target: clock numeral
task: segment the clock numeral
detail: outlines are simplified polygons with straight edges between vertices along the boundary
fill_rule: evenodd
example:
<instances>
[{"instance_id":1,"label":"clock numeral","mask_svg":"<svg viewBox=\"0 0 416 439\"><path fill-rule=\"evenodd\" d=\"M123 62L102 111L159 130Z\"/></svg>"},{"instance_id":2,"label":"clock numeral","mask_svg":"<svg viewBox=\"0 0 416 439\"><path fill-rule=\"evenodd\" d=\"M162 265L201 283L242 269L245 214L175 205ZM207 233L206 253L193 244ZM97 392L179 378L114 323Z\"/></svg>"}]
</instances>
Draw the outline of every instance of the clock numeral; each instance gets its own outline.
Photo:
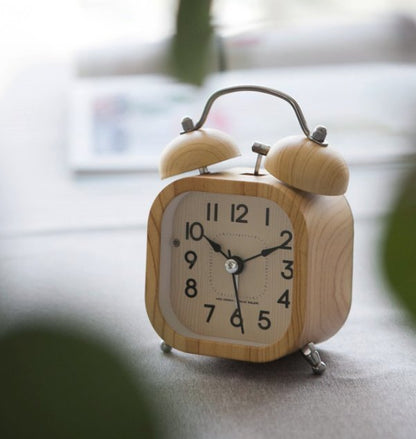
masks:
<instances>
[{"instance_id":1,"label":"clock numeral","mask_svg":"<svg viewBox=\"0 0 416 439\"><path fill-rule=\"evenodd\" d=\"M284 271L281 272L281 275L283 278L288 280L293 278L293 261L291 260L283 260L282 262L285 264Z\"/></svg>"},{"instance_id":2,"label":"clock numeral","mask_svg":"<svg viewBox=\"0 0 416 439\"><path fill-rule=\"evenodd\" d=\"M204 235L204 230L202 224L198 222L194 222L192 223L186 222L186 231L185 236L187 240L192 239L196 241L198 241L202 239Z\"/></svg>"},{"instance_id":3,"label":"clock numeral","mask_svg":"<svg viewBox=\"0 0 416 439\"><path fill-rule=\"evenodd\" d=\"M231 325L237 328L241 328L242 333L244 334L243 325L243 323L239 309L237 308L233 313L230 318L230 321Z\"/></svg>"},{"instance_id":4,"label":"clock numeral","mask_svg":"<svg viewBox=\"0 0 416 439\"><path fill-rule=\"evenodd\" d=\"M278 247L281 249L285 249L290 250L293 248L287 244L290 244L293 237L293 235L290 231L286 230L283 230L280 234L281 237L287 236L287 239Z\"/></svg>"},{"instance_id":5,"label":"clock numeral","mask_svg":"<svg viewBox=\"0 0 416 439\"><path fill-rule=\"evenodd\" d=\"M208 323L209 323L211 319L214 312L215 306L216 305L210 304L204 304L204 307L209 309L208 315L206 321Z\"/></svg>"},{"instance_id":6,"label":"clock numeral","mask_svg":"<svg viewBox=\"0 0 416 439\"><path fill-rule=\"evenodd\" d=\"M184 256L185 261L189 264L189 269L192 269L195 264L197 260L197 254L193 251L187 251Z\"/></svg>"},{"instance_id":7,"label":"clock numeral","mask_svg":"<svg viewBox=\"0 0 416 439\"><path fill-rule=\"evenodd\" d=\"M289 289L286 289L284 292L277 301L277 303L282 304L286 307L284 308L289 308L290 304L289 297Z\"/></svg>"},{"instance_id":8,"label":"clock numeral","mask_svg":"<svg viewBox=\"0 0 416 439\"><path fill-rule=\"evenodd\" d=\"M237 204L239 205L232 204L231 207L231 222L245 223L249 222L243 218L248 214L248 209L247 205L243 204ZM235 216L238 215L237 217Z\"/></svg>"},{"instance_id":9,"label":"clock numeral","mask_svg":"<svg viewBox=\"0 0 416 439\"><path fill-rule=\"evenodd\" d=\"M258 324L259 328L263 330L267 330L268 329L271 327L271 322L269 318L267 317L270 313L269 311L261 310L259 313Z\"/></svg>"},{"instance_id":10,"label":"clock numeral","mask_svg":"<svg viewBox=\"0 0 416 439\"><path fill-rule=\"evenodd\" d=\"M207 221L211 221L212 218L213 220L214 221L218 221L218 203L214 203L212 208L210 201L208 204L207 202Z\"/></svg>"},{"instance_id":11,"label":"clock numeral","mask_svg":"<svg viewBox=\"0 0 416 439\"><path fill-rule=\"evenodd\" d=\"M266 208L265 219L265 225L268 226L269 226L270 212L270 208Z\"/></svg>"},{"instance_id":12,"label":"clock numeral","mask_svg":"<svg viewBox=\"0 0 416 439\"><path fill-rule=\"evenodd\" d=\"M186 296L190 298L195 298L198 292L196 287L197 283L195 279L189 278L186 282L186 287L184 291Z\"/></svg>"}]
</instances>

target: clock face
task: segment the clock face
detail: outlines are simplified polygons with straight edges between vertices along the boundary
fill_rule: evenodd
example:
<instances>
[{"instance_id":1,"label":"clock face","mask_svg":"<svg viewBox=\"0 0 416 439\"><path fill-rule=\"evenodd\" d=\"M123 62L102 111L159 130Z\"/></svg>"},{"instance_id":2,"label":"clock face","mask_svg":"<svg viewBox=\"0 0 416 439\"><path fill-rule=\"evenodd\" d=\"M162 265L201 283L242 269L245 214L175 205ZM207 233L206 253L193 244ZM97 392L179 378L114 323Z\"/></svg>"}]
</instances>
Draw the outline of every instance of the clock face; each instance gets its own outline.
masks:
<instances>
[{"instance_id":1,"label":"clock face","mask_svg":"<svg viewBox=\"0 0 416 439\"><path fill-rule=\"evenodd\" d=\"M173 199L165 211L162 219L159 291L159 304L165 319L176 332L189 337L260 346L275 343L283 337L291 321L293 278L295 274L294 259L294 232L289 217L282 208L273 201L260 197L202 192L186 192Z\"/></svg>"}]
</instances>

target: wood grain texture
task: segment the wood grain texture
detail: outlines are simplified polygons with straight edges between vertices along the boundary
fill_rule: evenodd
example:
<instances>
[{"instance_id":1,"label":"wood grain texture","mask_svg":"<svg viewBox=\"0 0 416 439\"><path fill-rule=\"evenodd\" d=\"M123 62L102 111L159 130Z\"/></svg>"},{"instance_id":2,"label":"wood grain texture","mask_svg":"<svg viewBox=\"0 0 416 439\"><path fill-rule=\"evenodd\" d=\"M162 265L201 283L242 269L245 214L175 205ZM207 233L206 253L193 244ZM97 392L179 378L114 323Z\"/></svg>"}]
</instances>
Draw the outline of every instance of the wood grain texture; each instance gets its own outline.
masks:
<instances>
[{"instance_id":1,"label":"wood grain texture","mask_svg":"<svg viewBox=\"0 0 416 439\"><path fill-rule=\"evenodd\" d=\"M287 137L282 139L273 145L266 157L264 165L266 170L275 177L293 187L309 192L322 195L341 195L345 193L347 189L349 180L349 172L348 167L344 159L333 148L320 146L301 135Z\"/></svg>"},{"instance_id":2,"label":"wood grain texture","mask_svg":"<svg viewBox=\"0 0 416 439\"><path fill-rule=\"evenodd\" d=\"M318 342L329 337L339 330L348 315L351 301L352 251L353 229L351 212L344 196L327 197L310 194L288 187L269 175L260 176L248 175L239 171L231 172L185 178L173 182L162 191L155 200L149 214L147 248L146 291L145 298L148 315L155 330L166 343L185 352L256 362L264 362L274 360L297 350L309 341ZM162 217L164 211L171 200L178 195L191 190L208 192L258 196L272 200L283 208L291 220L294 231L294 273L292 299L292 313L289 328L281 339L267 346L249 346L236 343L221 342L184 336L171 328L162 314L159 304L160 250L160 236Z\"/></svg>"},{"instance_id":3,"label":"wood grain texture","mask_svg":"<svg viewBox=\"0 0 416 439\"><path fill-rule=\"evenodd\" d=\"M309 241L308 246L307 301L306 305L307 309L304 329L300 342L301 347L311 340L317 343L325 340L335 334L345 321L348 315L351 304L353 261L353 250L354 228L352 213L345 197L341 196L312 196L308 207L307 222Z\"/></svg>"},{"instance_id":4,"label":"wood grain texture","mask_svg":"<svg viewBox=\"0 0 416 439\"><path fill-rule=\"evenodd\" d=\"M171 141L165 148L162 153L159 166L159 172L162 179L211 165L241 155L239 149L230 136L218 130L206 128L182 134Z\"/></svg>"}]
</instances>

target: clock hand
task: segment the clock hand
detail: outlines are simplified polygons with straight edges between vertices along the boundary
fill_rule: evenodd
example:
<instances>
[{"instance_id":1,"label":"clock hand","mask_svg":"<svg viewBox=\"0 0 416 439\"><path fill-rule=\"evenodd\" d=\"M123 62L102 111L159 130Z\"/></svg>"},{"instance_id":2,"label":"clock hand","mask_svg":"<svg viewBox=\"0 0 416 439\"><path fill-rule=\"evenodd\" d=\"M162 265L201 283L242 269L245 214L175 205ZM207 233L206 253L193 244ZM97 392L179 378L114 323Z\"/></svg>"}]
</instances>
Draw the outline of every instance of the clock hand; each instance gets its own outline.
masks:
<instances>
[{"instance_id":1,"label":"clock hand","mask_svg":"<svg viewBox=\"0 0 416 439\"><path fill-rule=\"evenodd\" d=\"M240 325L239 325L241 329L241 333L244 334L243 317L242 318L241 307L238 293L238 289L239 275L235 274L232 275L235 295L237 305L237 309L240 321Z\"/></svg>"},{"instance_id":2,"label":"clock hand","mask_svg":"<svg viewBox=\"0 0 416 439\"><path fill-rule=\"evenodd\" d=\"M207 240L211 247L215 252L220 253L226 258L228 259L228 257L222 250L221 245L208 238L206 235L203 235L203 237Z\"/></svg>"},{"instance_id":3,"label":"clock hand","mask_svg":"<svg viewBox=\"0 0 416 439\"><path fill-rule=\"evenodd\" d=\"M242 317L240 301L238 292L239 280L239 275L237 274L232 273L233 283L234 290L237 307L238 317L236 316L240 321L240 324L235 326L240 326L242 334L244 334L243 317ZM231 258L231 252L232 251L228 250L228 257Z\"/></svg>"},{"instance_id":4,"label":"clock hand","mask_svg":"<svg viewBox=\"0 0 416 439\"><path fill-rule=\"evenodd\" d=\"M259 253L251 257L247 258L243 260L244 263L248 261L252 260L261 256L264 257L268 256L269 255L275 251L284 247L281 245L273 247L265 249L264 249Z\"/></svg>"}]
</instances>

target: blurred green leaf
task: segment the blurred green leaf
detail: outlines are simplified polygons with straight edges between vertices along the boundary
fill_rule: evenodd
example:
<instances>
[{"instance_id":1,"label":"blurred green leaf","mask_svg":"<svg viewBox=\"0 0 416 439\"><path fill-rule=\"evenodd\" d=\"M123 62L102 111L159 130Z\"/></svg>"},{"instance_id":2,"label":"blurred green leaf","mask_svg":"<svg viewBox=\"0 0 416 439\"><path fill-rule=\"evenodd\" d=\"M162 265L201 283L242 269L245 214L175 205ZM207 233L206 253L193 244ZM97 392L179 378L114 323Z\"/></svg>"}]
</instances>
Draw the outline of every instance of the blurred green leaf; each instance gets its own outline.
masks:
<instances>
[{"instance_id":1,"label":"blurred green leaf","mask_svg":"<svg viewBox=\"0 0 416 439\"><path fill-rule=\"evenodd\" d=\"M213 28L210 22L210 12L211 0L181 0L179 4L176 22L176 33L173 40L173 46L171 51L173 74L181 81L197 85L201 85L207 73L212 52L212 48Z\"/></svg>"},{"instance_id":2,"label":"blurred green leaf","mask_svg":"<svg viewBox=\"0 0 416 439\"><path fill-rule=\"evenodd\" d=\"M416 168L414 168L403 186L394 208L387 222L383 252L383 256L384 270L389 281L399 299L410 312L416 321Z\"/></svg>"},{"instance_id":3,"label":"blurred green leaf","mask_svg":"<svg viewBox=\"0 0 416 439\"><path fill-rule=\"evenodd\" d=\"M5 439L13 438L76 439L153 438L157 436L155 427L156 419L148 401L146 390L137 381L119 358L107 346L80 335L76 335L62 330L33 327L16 331L2 336L0 340L0 438Z\"/></svg>"}]
</instances>

